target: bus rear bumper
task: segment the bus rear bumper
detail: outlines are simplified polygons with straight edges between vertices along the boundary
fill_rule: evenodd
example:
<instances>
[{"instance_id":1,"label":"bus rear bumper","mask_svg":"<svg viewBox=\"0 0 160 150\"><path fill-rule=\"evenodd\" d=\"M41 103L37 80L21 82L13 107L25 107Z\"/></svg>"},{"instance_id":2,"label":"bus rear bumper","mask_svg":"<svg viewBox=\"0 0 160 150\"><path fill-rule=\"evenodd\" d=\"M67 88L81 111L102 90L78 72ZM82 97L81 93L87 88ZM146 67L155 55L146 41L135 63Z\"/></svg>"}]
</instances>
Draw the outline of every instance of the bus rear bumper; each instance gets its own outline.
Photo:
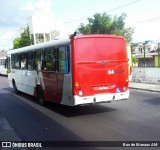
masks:
<instances>
[{"instance_id":1,"label":"bus rear bumper","mask_svg":"<svg viewBox=\"0 0 160 150\"><path fill-rule=\"evenodd\" d=\"M108 94L110 93L98 94L96 94L92 96L86 96L84 97L75 95L74 98L74 105L81 105L88 104L105 102L109 102L121 100L127 100L129 97L129 90L126 90L125 92L110 94L112 93Z\"/></svg>"}]
</instances>

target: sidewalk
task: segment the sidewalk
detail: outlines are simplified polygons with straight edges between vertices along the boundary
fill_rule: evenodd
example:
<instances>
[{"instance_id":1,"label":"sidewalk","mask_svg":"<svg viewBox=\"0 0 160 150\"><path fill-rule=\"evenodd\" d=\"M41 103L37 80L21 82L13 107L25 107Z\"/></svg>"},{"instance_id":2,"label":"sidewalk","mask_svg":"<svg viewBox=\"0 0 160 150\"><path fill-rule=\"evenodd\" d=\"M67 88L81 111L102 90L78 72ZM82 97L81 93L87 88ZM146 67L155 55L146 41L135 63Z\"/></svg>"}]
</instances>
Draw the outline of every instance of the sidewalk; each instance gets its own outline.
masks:
<instances>
[{"instance_id":1,"label":"sidewalk","mask_svg":"<svg viewBox=\"0 0 160 150\"><path fill-rule=\"evenodd\" d=\"M160 92L160 85L156 84L142 83L130 82L129 85L130 88L135 89L143 90L155 92Z\"/></svg>"}]
</instances>

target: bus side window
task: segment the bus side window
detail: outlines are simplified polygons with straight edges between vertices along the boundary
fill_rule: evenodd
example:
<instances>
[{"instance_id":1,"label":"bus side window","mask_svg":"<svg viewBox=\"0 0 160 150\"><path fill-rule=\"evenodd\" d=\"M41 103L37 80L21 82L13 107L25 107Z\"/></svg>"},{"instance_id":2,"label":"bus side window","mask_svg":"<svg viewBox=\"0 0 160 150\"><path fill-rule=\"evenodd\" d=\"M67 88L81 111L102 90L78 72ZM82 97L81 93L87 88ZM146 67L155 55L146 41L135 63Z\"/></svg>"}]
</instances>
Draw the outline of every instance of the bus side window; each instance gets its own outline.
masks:
<instances>
[{"instance_id":1,"label":"bus side window","mask_svg":"<svg viewBox=\"0 0 160 150\"><path fill-rule=\"evenodd\" d=\"M4 60L5 59L1 59L0 61L0 65L5 65Z\"/></svg>"},{"instance_id":2,"label":"bus side window","mask_svg":"<svg viewBox=\"0 0 160 150\"><path fill-rule=\"evenodd\" d=\"M69 70L67 70L69 74L70 70L70 47L68 45L67 49L66 54L67 61L66 59L67 63L67 69Z\"/></svg>"},{"instance_id":3,"label":"bus side window","mask_svg":"<svg viewBox=\"0 0 160 150\"><path fill-rule=\"evenodd\" d=\"M9 73L10 71L10 57L7 57L6 63L6 67L8 70Z\"/></svg>"},{"instance_id":4,"label":"bus side window","mask_svg":"<svg viewBox=\"0 0 160 150\"><path fill-rule=\"evenodd\" d=\"M13 54L11 55L12 65L12 69L20 69L20 54L18 52L17 54Z\"/></svg>"},{"instance_id":5,"label":"bus side window","mask_svg":"<svg viewBox=\"0 0 160 150\"><path fill-rule=\"evenodd\" d=\"M42 66L42 65L41 52L42 54L41 50L38 50L34 52L34 56L35 66L34 65L35 70L41 70Z\"/></svg>"},{"instance_id":6,"label":"bus side window","mask_svg":"<svg viewBox=\"0 0 160 150\"><path fill-rule=\"evenodd\" d=\"M58 72L63 73L69 73L70 69L69 66L70 68L70 60L69 47L59 47L58 50L57 60L57 64Z\"/></svg>"},{"instance_id":7,"label":"bus side window","mask_svg":"<svg viewBox=\"0 0 160 150\"><path fill-rule=\"evenodd\" d=\"M27 60L26 53L21 53L21 69L24 70L26 69L27 64Z\"/></svg>"},{"instance_id":8,"label":"bus side window","mask_svg":"<svg viewBox=\"0 0 160 150\"><path fill-rule=\"evenodd\" d=\"M34 68L34 62L33 55L33 51L29 51L27 54L27 69L29 70L33 70Z\"/></svg>"},{"instance_id":9,"label":"bus side window","mask_svg":"<svg viewBox=\"0 0 160 150\"><path fill-rule=\"evenodd\" d=\"M15 67L14 54L12 54L11 57L11 61L12 63L11 64L13 70Z\"/></svg>"},{"instance_id":10,"label":"bus side window","mask_svg":"<svg viewBox=\"0 0 160 150\"><path fill-rule=\"evenodd\" d=\"M4 59L4 65L6 69L6 61L8 60Z\"/></svg>"},{"instance_id":11,"label":"bus side window","mask_svg":"<svg viewBox=\"0 0 160 150\"><path fill-rule=\"evenodd\" d=\"M48 49L45 49L44 52L44 61L43 68L47 69L45 70L48 71L56 71L56 60L55 62L56 54L56 50L52 48Z\"/></svg>"}]
</instances>

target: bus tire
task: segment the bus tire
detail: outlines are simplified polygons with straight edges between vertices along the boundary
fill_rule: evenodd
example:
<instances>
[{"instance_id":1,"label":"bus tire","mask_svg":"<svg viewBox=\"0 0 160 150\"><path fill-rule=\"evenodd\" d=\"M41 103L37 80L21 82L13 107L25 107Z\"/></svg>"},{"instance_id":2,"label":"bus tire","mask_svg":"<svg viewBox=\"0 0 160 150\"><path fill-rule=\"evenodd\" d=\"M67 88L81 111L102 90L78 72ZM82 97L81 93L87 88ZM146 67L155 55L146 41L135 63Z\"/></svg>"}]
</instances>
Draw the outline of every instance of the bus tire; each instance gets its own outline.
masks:
<instances>
[{"instance_id":1,"label":"bus tire","mask_svg":"<svg viewBox=\"0 0 160 150\"><path fill-rule=\"evenodd\" d=\"M17 88L15 81L13 79L13 85L14 91L17 95L18 94L20 93L18 89Z\"/></svg>"},{"instance_id":2,"label":"bus tire","mask_svg":"<svg viewBox=\"0 0 160 150\"><path fill-rule=\"evenodd\" d=\"M42 90L40 86L37 87L37 92L38 102L42 105L44 106L45 104L44 96L43 95Z\"/></svg>"}]
</instances>

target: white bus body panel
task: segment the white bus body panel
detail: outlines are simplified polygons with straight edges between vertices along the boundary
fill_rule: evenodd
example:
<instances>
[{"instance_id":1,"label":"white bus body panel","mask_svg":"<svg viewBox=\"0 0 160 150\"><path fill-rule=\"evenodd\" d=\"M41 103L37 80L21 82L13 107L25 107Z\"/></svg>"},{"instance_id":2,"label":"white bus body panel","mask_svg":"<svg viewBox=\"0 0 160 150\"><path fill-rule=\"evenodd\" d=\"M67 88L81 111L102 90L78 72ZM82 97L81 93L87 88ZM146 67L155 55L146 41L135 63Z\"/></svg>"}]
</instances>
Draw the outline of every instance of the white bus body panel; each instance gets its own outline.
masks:
<instances>
[{"instance_id":1,"label":"white bus body panel","mask_svg":"<svg viewBox=\"0 0 160 150\"><path fill-rule=\"evenodd\" d=\"M36 86L36 80L35 71L20 70L12 69L11 73L8 74L9 86L13 88L13 81L11 80L14 80L16 84L18 90L31 95L34 95L34 89Z\"/></svg>"}]
</instances>

